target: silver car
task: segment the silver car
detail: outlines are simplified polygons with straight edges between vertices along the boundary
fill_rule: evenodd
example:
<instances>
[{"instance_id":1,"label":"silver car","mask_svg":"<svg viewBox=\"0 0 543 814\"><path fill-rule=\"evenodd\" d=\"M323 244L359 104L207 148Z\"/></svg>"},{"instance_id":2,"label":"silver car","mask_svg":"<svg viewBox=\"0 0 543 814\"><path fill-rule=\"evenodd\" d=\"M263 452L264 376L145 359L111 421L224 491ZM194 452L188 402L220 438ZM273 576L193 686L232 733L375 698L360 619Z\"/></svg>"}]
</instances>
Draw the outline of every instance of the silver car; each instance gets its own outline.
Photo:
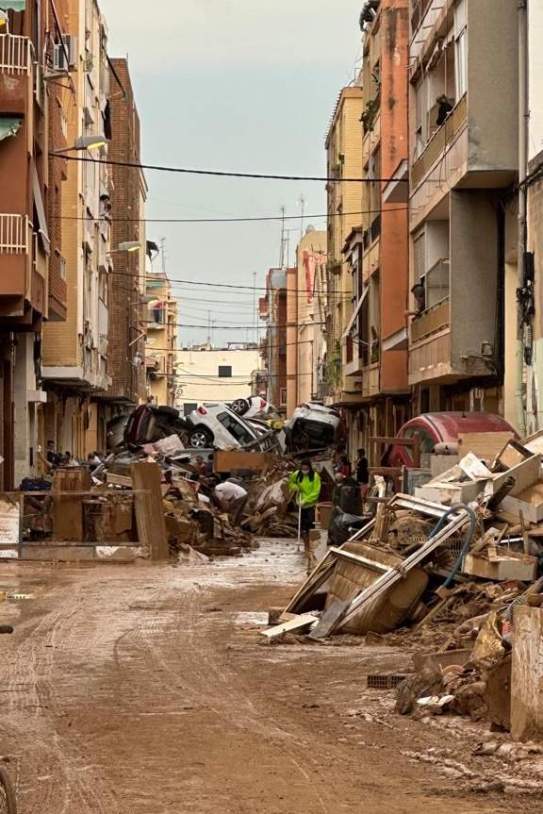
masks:
<instances>
[{"instance_id":1,"label":"silver car","mask_svg":"<svg viewBox=\"0 0 543 814\"><path fill-rule=\"evenodd\" d=\"M243 419L225 404L202 406L190 413L187 420L190 426L188 436L189 445L194 448L201 448L236 449L248 447L264 451L274 449L278 446L274 432Z\"/></svg>"}]
</instances>

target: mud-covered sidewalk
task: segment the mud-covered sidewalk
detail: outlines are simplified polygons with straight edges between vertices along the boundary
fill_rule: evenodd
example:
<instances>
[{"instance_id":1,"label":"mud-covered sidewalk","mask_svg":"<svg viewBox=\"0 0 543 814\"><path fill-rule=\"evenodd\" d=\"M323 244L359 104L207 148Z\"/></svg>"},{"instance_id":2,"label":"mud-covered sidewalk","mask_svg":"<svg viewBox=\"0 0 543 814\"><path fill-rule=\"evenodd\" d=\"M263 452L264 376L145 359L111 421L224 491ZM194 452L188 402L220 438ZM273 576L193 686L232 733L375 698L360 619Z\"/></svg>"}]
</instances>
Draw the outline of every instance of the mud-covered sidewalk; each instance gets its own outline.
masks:
<instances>
[{"instance_id":1,"label":"mud-covered sidewalk","mask_svg":"<svg viewBox=\"0 0 543 814\"><path fill-rule=\"evenodd\" d=\"M390 649L342 645L262 644L256 632L268 607L285 603L304 571L295 544L272 540L248 556L197 566L108 566L81 568L0 565L0 590L18 591L19 600L0 603L0 622L15 624L14 635L0 637L0 754L8 756L18 790L20 814L179 814L187 812L336 814L340 812L466 814L539 810L538 797L494 794L487 781L505 774L508 768L490 758L471 756L481 731L458 719L416 721L393 714L394 694L365 689L367 672L402 671L410 656Z\"/></svg>"}]
</instances>

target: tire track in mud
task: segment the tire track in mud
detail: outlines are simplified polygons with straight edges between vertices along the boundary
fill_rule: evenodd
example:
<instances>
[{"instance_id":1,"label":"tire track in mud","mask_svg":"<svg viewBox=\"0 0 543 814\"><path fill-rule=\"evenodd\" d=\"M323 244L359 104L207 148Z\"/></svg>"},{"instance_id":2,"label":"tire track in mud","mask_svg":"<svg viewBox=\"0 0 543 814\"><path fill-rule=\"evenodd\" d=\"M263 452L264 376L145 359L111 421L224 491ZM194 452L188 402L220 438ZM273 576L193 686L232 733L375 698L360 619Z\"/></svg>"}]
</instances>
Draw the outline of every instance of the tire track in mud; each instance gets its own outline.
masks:
<instances>
[{"instance_id":1,"label":"tire track in mud","mask_svg":"<svg viewBox=\"0 0 543 814\"><path fill-rule=\"evenodd\" d=\"M181 661L181 669L193 677L191 690L193 697L201 702L203 687L208 694L212 688L221 687L220 691L205 696L205 705L232 728L251 733L264 741L267 749L282 750L305 784L309 796L314 797L323 814L328 814L333 811L334 799L330 799L329 783L321 777L318 765L301 765L300 760L307 761L309 744L306 737L283 728L263 708L257 709L250 696L250 689L246 686L239 688L240 676L224 663L218 664L211 643L206 635L205 617L202 613L202 588L187 585L178 600L176 631L182 631L183 645L175 655L187 652L187 657ZM153 660L158 663L173 676L178 676L180 671L171 665L172 649L163 646L156 636L157 630L142 629L139 634L143 644L152 652ZM294 741L298 751L294 752L291 745ZM169 660L164 654L170 654ZM327 806L326 797L331 807Z\"/></svg>"},{"instance_id":2,"label":"tire track in mud","mask_svg":"<svg viewBox=\"0 0 543 814\"><path fill-rule=\"evenodd\" d=\"M66 679L62 661L62 654L81 652L81 641L88 647L87 610L83 594L68 592L66 596L54 597L58 603L55 609L46 613L21 642L17 644L10 660L6 660L0 672L8 715L4 717L3 727L10 738L23 744L17 763L18 786L21 814L33 814L38 811L55 812L59 814L76 811L80 814L117 814L119 810L114 793L106 786L98 773L89 771L77 733L61 734L58 725L65 716L63 701L59 696L59 685Z\"/></svg>"}]
</instances>

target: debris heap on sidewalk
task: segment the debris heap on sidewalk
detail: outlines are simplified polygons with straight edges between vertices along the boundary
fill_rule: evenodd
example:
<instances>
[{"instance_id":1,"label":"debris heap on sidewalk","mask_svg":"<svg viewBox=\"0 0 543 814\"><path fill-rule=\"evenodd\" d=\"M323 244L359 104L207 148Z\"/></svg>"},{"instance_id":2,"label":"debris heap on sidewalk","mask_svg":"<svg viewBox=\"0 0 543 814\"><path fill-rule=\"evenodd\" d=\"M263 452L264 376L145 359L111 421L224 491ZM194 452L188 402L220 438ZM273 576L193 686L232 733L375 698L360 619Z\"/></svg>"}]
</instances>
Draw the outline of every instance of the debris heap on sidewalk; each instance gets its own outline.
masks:
<instances>
[{"instance_id":1,"label":"debris heap on sidewalk","mask_svg":"<svg viewBox=\"0 0 543 814\"><path fill-rule=\"evenodd\" d=\"M398 712L425 715L452 711L491 721L497 727L515 729L515 693L541 707L541 721L524 725L523 735L536 730L543 736L543 681L537 690L531 678L517 668L517 689L510 668L529 627L526 618L531 612L543 616L543 578L539 578L543 561L543 481L539 436L524 445L510 438L492 459L483 460L469 450L456 465L415 490L415 495L398 494L379 502L374 516L342 546L331 547L290 601L276 625L263 631L268 641L282 640L286 632L320 643L337 634L365 635L367 643L399 645L413 649L413 672L398 685ZM537 653L543 665L543 619L540 620L541 646ZM529 618L534 630L540 622Z\"/></svg>"},{"instance_id":2,"label":"debris heap on sidewalk","mask_svg":"<svg viewBox=\"0 0 543 814\"><path fill-rule=\"evenodd\" d=\"M13 526L13 557L17 558L16 546L26 543L25 553L31 552L33 558L46 559L48 550L56 556L62 543L61 559L77 559L74 547L87 559L100 559L106 550L124 546L124 554L163 560L167 555L182 562L193 560L193 550L207 556L236 556L257 545L256 536L289 538L297 536L297 513L293 514L287 476L296 462L271 452L236 450L214 450L203 457L198 450L184 449L176 435L135 450L124 449L109 456L96 467L76 466L56 469L51 480L40 485L43 491L22 492L6 497L6 513L19 518L18 501L22 501L23 528ZM216 497L215 488L222 479L231 480L246 491L246 499L234 510L225 511ZM151 482L155 493L147 496ZM145 475L152 470L155 474L149 480ZM87 548L96 548L95 557ZM136 468L139 473L137 484L134 473Z\"/></svg>"}]
</instances>

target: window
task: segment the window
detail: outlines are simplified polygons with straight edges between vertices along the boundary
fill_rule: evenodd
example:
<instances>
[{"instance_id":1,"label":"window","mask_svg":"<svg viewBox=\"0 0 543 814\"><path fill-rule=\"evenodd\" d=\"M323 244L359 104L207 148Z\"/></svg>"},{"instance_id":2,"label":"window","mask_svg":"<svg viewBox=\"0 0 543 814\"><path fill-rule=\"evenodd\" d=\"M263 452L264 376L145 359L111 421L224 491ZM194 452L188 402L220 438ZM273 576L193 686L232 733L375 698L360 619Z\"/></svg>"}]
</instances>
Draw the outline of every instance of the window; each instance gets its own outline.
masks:
<instances>
[{"instance_id":1,"label":"window","mask_svg":"<svg viewBox=\"0 0 543 814\"><path fill-rule=\"evenodd\" d=\"M280 406L285 406L287 403L287 389L285 388L281 388L280 391Z\"/></svg>"},{"instance_id":2,"label":"window","mask_svg":"<svg viewBox=\"0 0 543 814\"><path fill-rule=\"evenodd\" d=\"M232 376L232 366L226 365L219 365L218 368L218 377L223 378L231 378Z\"/></svg>"},{"instance_id":3,"label":"window","mask_svg":"<svg viewBox=\"0 0 543 814\"><path fill-rule=\"evenodd\" d=\"M217 419L225 428L239 443L244 444L249 443L255 439L249 431L239 420L229 413L224 412L217 415Z\"/></svg>"},{"instance_id":4,"label":"window","mask_svg":"<svg viewBox=\"0 0 543 814\"><path fill-rule=\"evenodd\" d=\"M449 221L428 221L425 226L413 239L414 282L423 286L424 292L414 293L419 313L445 300L449 295Z\"/></svg>"},{"instance_id":5,"label":"window","mask_svg":"<svg viewBox=\"0 0 543 814\"><path fill-rule=\"evenodd\" d=\"M466 42L467 34L465 28L455 40L455 50L456 92L456 99L459 100L467 91L467 55Z\"/></svg>"},{"instance_id":6,"label":"window","mask_svg":"<svg viewBox=\"0 0 543 814\"><path fill-rule=\"evenodd\" d=\"M183 406L183 413L185 417L189 415L195 410L197 409L197 403L193 403L185 402Z\"/></svg>"}]
</instances>

